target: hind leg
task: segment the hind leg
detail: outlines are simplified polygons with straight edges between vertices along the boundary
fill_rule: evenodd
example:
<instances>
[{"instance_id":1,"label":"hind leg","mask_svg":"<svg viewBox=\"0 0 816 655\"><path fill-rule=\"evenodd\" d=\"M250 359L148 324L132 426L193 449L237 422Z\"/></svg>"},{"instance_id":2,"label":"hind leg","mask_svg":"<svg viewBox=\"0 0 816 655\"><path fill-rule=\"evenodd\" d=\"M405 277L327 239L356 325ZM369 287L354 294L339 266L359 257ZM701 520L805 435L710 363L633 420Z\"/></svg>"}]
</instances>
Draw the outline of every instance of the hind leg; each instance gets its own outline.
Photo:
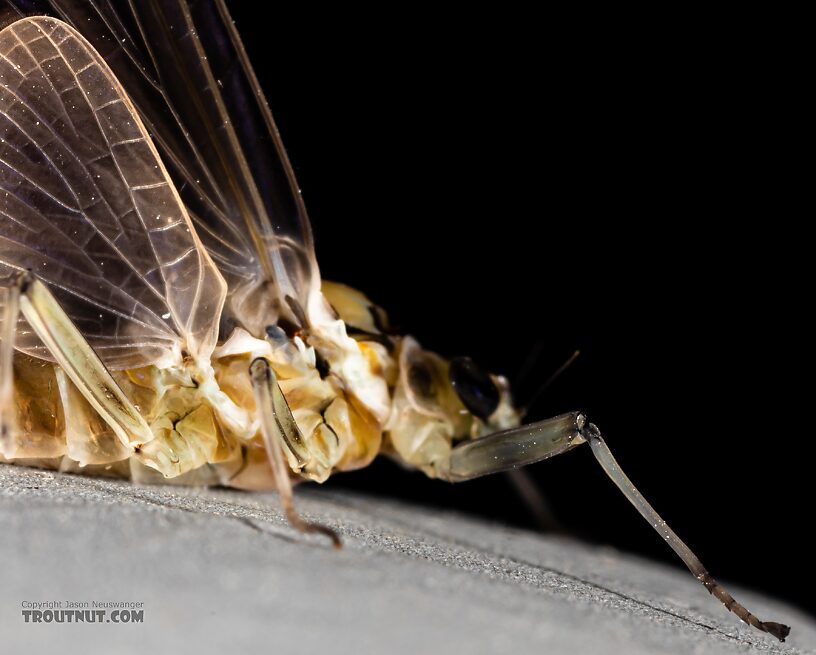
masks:
<instances>
[{"instance_id":1,"label":"hind leg","mask_svg":"<svg viewBox=\"0 0 816 655\"><path fill-rule=\"evenodd\" d=\"M9 452L9 441L15 430L15 414L13 404L13 368L14 342L19 312L20 284L18 280L10 280L11 284L7 286L0 284L0 301L2 305L0 312L0 454Z\"/></svg>"},{"instance_id":2,"label":"hind leg","mask_svg":"<svg viewBox=\"0 0 816 655\"><path fill-rule=\"evenodd\" d=\"M81 395L115 434L121 444L131 452L138 452L142 445L153 440L153 433L144 419L114 380L102 362L45 285L30 273L24 272L12 275L0 284L2 311L0 315L0 416L0 440L7 442L16 431L14 399L14 344L19 315L23 315L61 369Z\"/></svg>"}]
</instances>

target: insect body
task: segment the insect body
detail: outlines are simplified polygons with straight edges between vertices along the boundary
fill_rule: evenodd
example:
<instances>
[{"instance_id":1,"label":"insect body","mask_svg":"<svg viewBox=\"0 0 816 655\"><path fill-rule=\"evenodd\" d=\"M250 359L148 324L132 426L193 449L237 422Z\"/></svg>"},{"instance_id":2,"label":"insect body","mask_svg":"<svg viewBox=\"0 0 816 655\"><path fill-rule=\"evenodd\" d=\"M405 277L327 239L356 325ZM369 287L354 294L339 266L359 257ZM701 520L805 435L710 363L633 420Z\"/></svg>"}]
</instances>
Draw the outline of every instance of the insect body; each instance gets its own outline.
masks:
<instances>
[{"instance_id":1,"label":"insect body","mask_svg":"<svg viewBox=\"0 0 816 655\"><path fill-rule=\"evenodd\" d=\"M301 521L292 504L291 479L325 480L332 472L362 467L384 451L436 478L458 481L539 461L587 442L608 474L710 591L747 622L784 640L788 627L758 620L729 596L638 493L614 461L596 427L577 411L522 427L504 378L483 372L469 359L446 360L421 348L413 338L390 335L384 313L356 290L320 281L308 219L290 167L240 41L222 1L188 4L170 0L116 9L114 3L44 2L60 18L37 16L14 20L0 32L0 274L4 275L0 333L0 454L7 461L132 478L279 490L289 521L299 529L324 532L339 543L333 531Z\"/></svg>"}]
</instances>

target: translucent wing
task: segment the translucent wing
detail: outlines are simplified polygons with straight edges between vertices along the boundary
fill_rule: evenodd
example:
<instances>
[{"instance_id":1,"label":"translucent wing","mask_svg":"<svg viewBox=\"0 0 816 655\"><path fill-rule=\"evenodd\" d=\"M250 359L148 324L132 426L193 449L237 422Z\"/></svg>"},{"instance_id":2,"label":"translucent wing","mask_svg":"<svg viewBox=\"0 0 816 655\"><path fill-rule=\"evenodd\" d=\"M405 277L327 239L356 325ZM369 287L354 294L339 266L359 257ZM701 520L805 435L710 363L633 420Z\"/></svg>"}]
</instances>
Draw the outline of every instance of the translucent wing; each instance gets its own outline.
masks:
<instances>
[{"instance_id":1,"label":"translucent wing","mask_svg":"<svg viewBox=\"0 0 816 655\"><path fill-rule=\"evenodd\" d=\"M227 281L230 291L224 317L258 335L282 314L292 318L288 296L305 309L320 283L308 219L293 173L264 98L223 0L188 2L181 0L5 0L7 6L22 12L50 13L61 18L81 32L105 58L133 101L164 160L202 240Z\"/></svg>"},{"instance_id":2,"label":"translucent wing","mask_svg":"<svg viewBox=\"0 0 816 655\"><path fill-rule=\"evenodd\" d=\"M31 270L48 283L65 309L106 364L113 368L138 366L177 356L182 346L196 356L207 357L216 343L218 322L226 291L225 283L198 238L176 190L130 100L104 61L77 32L62 22L46 17L31 17L14 22L0 32L0 270ZM20 329L15 346L40 358L48 356L34 334Z\"/></svg>"}]
</instances>

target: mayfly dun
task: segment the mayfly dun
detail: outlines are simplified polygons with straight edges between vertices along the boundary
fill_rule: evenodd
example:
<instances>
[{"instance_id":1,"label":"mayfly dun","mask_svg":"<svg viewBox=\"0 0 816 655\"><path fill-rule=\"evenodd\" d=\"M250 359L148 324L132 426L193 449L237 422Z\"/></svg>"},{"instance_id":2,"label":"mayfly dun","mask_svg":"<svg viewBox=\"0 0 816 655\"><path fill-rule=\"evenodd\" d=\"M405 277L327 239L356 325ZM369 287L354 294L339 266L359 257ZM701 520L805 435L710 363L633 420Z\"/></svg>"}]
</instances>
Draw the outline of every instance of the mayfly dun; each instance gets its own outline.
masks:
<instances>
[{"instance_id":1,"label":"mayfly dun","mask_svg":"<svg viewBox=\"0 0 816 655\"><path fill-rule=\"evenodd\" d=\"M523 426L504 377L486 373L467 358L447 360L390 331L385 313L357 290L320 280L307 213L269 110L223 0L187 4L182 0L152 0L137 3L66 0L6 0L0 51L0 460L152 483L156 481L278 490L288 521L298 530L324 533L339 545L339 537L329 528L304 521L293 508L292 481L325 481L332 473L364 467L382 452L435 478L456 482L531 464L586 443L614 483L712 594L745 622L784 641L788 626L759 620L718 584L621 471L596 427L577 411Z\"/></svg>"}]
</instances>

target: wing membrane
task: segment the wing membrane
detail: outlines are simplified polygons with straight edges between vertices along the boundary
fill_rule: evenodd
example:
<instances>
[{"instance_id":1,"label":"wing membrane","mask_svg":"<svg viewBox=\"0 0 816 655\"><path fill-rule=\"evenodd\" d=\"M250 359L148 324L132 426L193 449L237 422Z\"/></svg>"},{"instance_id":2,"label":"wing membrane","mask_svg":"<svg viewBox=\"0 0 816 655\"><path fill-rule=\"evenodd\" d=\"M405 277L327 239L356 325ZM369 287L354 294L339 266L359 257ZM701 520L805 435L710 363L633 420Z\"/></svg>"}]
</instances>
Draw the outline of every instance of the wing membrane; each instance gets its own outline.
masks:
<instances>
[{"instance_id":1,"label":"wing membrane","mask_svg":"<svg viewBox=\"0 0 816 655\"><path fill-rule=\"evenodd\" d=\"M307 214L292 171L266 103L223 0L188 2L181 0L49 0L6 0L6 4L23 12L37 11L56 15L78 29L104 57L132 99L157 146L204 243L230 287L226 317L257 334L281 314L288 314L286 296L291 296L305 309L320 283Z\"/></svg>"},{"instance_id":2,"label":"wing membrane","mask_svg":"<svg viewBox=\"0 0 816 655\"><path fill-rule=\"evenodd\" d=\"M174 186L129 98L98 53L68 25L45 16L19 20L0 31L0 268L15 270L30 269L51 286L59 301L108 366L114 368L138 366L178 356L181 346L197 356L208 356L215 344L219 317L226 290L224 281L200 242ZM18 330L17 347L35 356L47 357L42 346L30 330Z\"/></svg>"}]
</instances>

